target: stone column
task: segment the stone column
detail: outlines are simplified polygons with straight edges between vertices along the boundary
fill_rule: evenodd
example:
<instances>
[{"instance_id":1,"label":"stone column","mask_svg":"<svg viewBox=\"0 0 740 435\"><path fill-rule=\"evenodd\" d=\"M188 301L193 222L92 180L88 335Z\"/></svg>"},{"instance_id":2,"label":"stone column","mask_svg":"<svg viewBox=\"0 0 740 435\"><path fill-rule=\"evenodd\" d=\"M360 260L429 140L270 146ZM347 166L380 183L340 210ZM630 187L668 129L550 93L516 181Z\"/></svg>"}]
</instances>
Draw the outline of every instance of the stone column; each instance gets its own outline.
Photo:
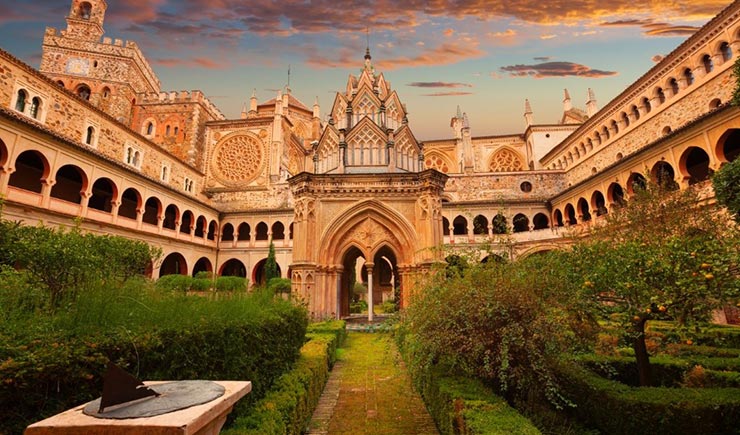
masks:
<instances>
[{"instance_id":1,"label":"stone column","mask_svg":"<svg viewBox=\"0 0 740 435\"><path fill-rule=\"evenodd\" d=\"M137 230L141 230L143 227L143 216L145 212L145 209L143 204L142 203L142 208L137 208L137 215L136 219L137 223Z\"/></svg>"},{"instance_id":2,"label":"stone column","mask_svg":"<svg viewBox=\"0 0 740 435\"><path fill-rule=\"evenodd\" d=\"M0 192L6 192L7 190L8 183L11 172L9 168L2 168L2 170L0 170Z\"/></svg>"},{"instance_id":3,"label":"stone column","mask_svg":"<svg viewBox=\"0 0 740 435\"><path fill-rule=\"evenodd\" d=\"M56 181L48 178L41 180L42 184L42 188L41 193L42 196L41 207L49 209L50 204L51 192L52 188Z\"/></svg>"},{"instance_id":4,"label":"stone column","mask_svg":"<svg viewBox=\"0 0 740 435\"><path fill-rule=\"evenodd\" d=\"M373 269L375 264L368 262L365 265L367 269L368 281L368 321L371 322L374 320L373 305Z\"/></svg>"}]
</instances>

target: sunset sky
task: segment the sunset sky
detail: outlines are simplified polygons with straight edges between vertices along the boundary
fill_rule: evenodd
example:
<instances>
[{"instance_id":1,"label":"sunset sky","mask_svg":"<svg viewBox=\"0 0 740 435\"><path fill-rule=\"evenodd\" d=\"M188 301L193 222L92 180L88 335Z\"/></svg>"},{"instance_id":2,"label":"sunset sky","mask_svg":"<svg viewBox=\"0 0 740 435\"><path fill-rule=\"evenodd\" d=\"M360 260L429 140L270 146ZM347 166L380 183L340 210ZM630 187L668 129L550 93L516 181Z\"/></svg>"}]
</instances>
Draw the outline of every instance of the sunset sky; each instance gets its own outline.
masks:
<instances>
[{"instance_id":1,"label":"sunset sky","mask_svg":"<svg viewBox=\"0 0 740 435\"><path fill-rule=\"evenodd\" d=\"M105 24L106 36L137 42L161 79L163 91L200 89L229 117L236 117L255 88L260 101L271 99L287 82L290 65L290 85L294 95L310 107L317 96L325 117L336 91L344 91L348 74L357 74L363 62L369 28L370 48L376 71L382 72L405 104L413 131L419 140L450 138L449 122L458 105L468 114L473 136L519 133L524 130L524 98L530 99L536 123L555 123L560 119L564 87L569 89L575 106L585 108L587 88L593 88L600 108L730 3L724 0L564 0L470 1L456 0L368 1L150 0L109 0ZM33 66L39 66L44 27L64 28L70 2L65 0L0 0L0 46Z\"/></svg>"}]
</instances>

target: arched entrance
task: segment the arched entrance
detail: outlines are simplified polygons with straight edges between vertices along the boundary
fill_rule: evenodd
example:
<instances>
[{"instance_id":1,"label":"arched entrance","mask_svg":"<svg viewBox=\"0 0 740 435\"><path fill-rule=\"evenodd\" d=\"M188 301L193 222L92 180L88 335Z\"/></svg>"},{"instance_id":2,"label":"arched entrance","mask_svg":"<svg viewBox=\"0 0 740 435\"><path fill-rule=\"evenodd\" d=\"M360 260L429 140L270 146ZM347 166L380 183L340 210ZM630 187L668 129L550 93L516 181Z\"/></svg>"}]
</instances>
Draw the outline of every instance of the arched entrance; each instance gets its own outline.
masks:
<instances>
[{"instance_id":1,"label":"arched entrance","mask_svg":"<svg viewBox=\"0 0 740 435\"><path fill-rule=\"evenodd\" d=\"M246 268L244 264L240 260L236 259L230 259L222 265L219 275L222 276L234 276L239 277L246 278Z\"/></svg>"},{"instance_id":2,"label":"arched entrance","mask_svg":"<svg viewBox=\"0 0 740 435\"><path fill-rule=\"evenodd\" d=\"M194 277L200 272L212 272L212 266L210 260L206 257L202 257L195 263L192 274Z\"/></svg>"},{"instance_id":3,"label":"arched entrance","mask_svg":"<svg viewBox=\"0 0 740 435\"><path fill-rule=\"evenodd\" d=\"M160 270L159 277L175 274L187 275L187 264L185 259L180 253L174 252L165 257L161 265Z\"/></svg>"},{"instance_id":4,"label":"arched entrance","mask_svg":"<svg viewBox=\"0 0 740 435\"><path fill-rule=\"evenodd\" d=\"M396 255L392 248L386 245L382 246L373 253L368 254L358 247L353 245L348 248L343 256L339 292L339 317L343 318L350 315L350 306L353 302L366 301L368 320L373 321L377 305L386 302L392 302L398 306L400 299L399 291L401 287L401 282ZM366 290L366 294L357 294L356 289L356 283L362 283ZM372 257L372 261L367 260Z\"/></svg>"},{"instance_id":5,"label":"arched entrance","mask_svg":"<svg viewBox=\"0 0 740 435\"><path fill-rule=\"evenodd\" d=\"M255 266L252 272L252 282L256 285L266 285L267 283L265 271L265 267L267 260L266 258L259 261ZM282 273L279 264L277 264L277 272L279 277L282 277Z\"/></svg>"}]
</instances>

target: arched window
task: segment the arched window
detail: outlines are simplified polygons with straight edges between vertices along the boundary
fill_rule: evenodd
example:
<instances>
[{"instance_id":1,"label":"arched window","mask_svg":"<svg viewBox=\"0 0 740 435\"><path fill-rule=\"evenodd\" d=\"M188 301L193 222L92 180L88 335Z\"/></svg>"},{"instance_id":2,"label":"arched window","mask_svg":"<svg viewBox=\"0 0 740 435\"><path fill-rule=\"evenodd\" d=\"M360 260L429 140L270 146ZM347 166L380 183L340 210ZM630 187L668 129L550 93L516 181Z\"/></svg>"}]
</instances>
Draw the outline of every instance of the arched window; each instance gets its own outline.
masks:
<instances>
[{"instance_id":1,"label":"arched window","mask_svg":"<svg viewBox=\"0 0 740 435\"><path fill-rule=\"evenodd\" d=\"M275 240L284 240L285 238L285 233L284 226L280 221L276 222L272 225L272 239Z\"/></svg>"},{"instance_id":2,"label":"arched window","mask_svg":"<svg viewBox=\"0 0 740 435\"><path fill-rule=\"evenodd\" d=\"M259 241L261 241L268 240L269 236L268 231L268 227L266 223L264 222L260 222L256 227L256 235L255 239Z\"/></svg>"},{"instance_id":3,"label":"arched window","mask_svg":"<svg viewBox=\"0 0 740 435\"><path fill-rule=\"evenodd\" d=\"M145 223L152 225L158 225L158 222L161 208L161 204L159 200L155 197L151 197L147 199L145 204L143 217L142 220ZM174 222L173 225L174 228Z\"/></svg>"},{"instance_id":4,"label":"arched window","mask_svg":"<svg viewBox=\"0 0 740 435\"><path fill-rule=\"evenodd\" d=\"M102 96L105 100L106 99L110 96L110 92L111 92L109 87L104 87L102 90Z\"/></svg>"},{"instance_id":5,"label":"arched window","mask_svg":"<svg viewBox=\"0 0 740 435\"><path fill-rule=\"evenodd\" d=\"M77 96L84 100L88 101L91 95L91 91L90 89L87 85L83 84L82 84L77 87L76 92Z\"/></svg>"},{"instance_id":6,"label":"arched window","mask_svg":"<svg viewBox=\"0 0 740 435\"><path fill-rule=\"evenodd\" d=\"M693 84L694 82L694 76L692 71L690 68L686 68L683 73L684 78L686 81L686 85L689 86Z\"/></svg>"},{"instance_id":7,"label":"arched window","mask_svg":"<svg viewBox=\"0 0 740 435\"><path fill-rule=\"evenodd\" d=\"M619 127L617 121L613 120L611 122L611 128L613 132L614 135L617 135L619 132Z\"/></svg>"},{"instance_id":8,"label":"arched window","mask_svg":"<svg viewBox=\"0 0 740 435\"><path fill-rule=\"evenodd\" d=\"M165 134L166 136L170 136L170 129L171 129L170 125L167 125L165 130Z\"/></svg>"},{"instance_id":9,"label":"arched window","mask_svg":"<svg viewBox=\"0 0 740 435\"><path fill-rule=\"evenodd\" d=\"M707 74L713 71L714 67L713 62L711 58L712 57L707 54L702 57L702 64L704 68L704 69Z\"/></svg>"},{"instance_id":10,"label":"arched window","mask_svg":"<svg viewBox=\"0 0 740 435\"><path fill-rule=\"evenodd\" d=\"M541 213L537 213L533 218L532 222L534 226L534 230L536 230L545 229L549 227L549 220L547 216L545 214Z\"/></svg>"},{"instance_id":11,"label":"arched window","mask_svg":"<svg viewBox=\"0 0 740 435\"><path fill-rule=\"evenodd\" d=\"M453 235L464 235L468 234L468 224L466 219L462 216L457 216L453 221Z\"/></svg>"},{"instance_id":12,"label":"arched window","mask_svg":"<svg viewBox=\"0 0 740 435\"><path fill-rule=\"evenodd\" d=\"M663 104L666 100L666 97L664 92L662 88L658 87L656 91L656 96L658 100L659 104Z\"/></svg>"},{"instance_id":13,"label":"arched window","mask_svg":"<svg viewBox=\"0 0 740 435\"><path fill-rule=\"evenodd\" d=\"M591 201L593 206L596 211L596 216L601 216L607 214L608 210L606 206L606 201L604 195L598 190L593 193Z\"/></svg>"},{"instance_id":14,"label":"arched window","mask_svg":"<svg viewBox=\"0 0 740 435\"><path fill-rule=\"evenodd\" d=\"M98 210L109 213L112 211L112 202L115 198L117 194L115 184L110 180L106 178L100 178L93 183L92 194L88 204L89 208Z\"/></svg>"},{"instance_id":15,"label":"arched window","mask_svg":"<svg viewBox=\"0 0 740 435\"><path fill-rule=\"evenodd\" d=\"M669 85L671 89L673 95L675 95L679 93L679 86L678 82L675 78L671 78L669 82Z\"/></svg>"},{"instance_id":16,"label":"arched window","mask_svg":"<svg viewBox=\"0 0 740 435\"><path fill-rule=\"evenodd\" d=\"M147 136L151 136L152 135L154 130L154 126L152 122L148 122L146 125L146 134Z\"/></svg>"},{"instance_id":17,"label":"arched window","mask_svg":"<svg viewBox=\"0 0 740 435\"><path fill-rule=\"evenodd\" d=\"M181 218L180 231L181 233L190 234L192 229L194 217L192 211L187 210L183 214Z\"/></svg>"},{"instance_id":18,"label":"arched window","mask_svg":"<svg viewBox=\"0 0 740 435\"><path fill-rule=\"evenodd\" d=\"M174 129L174 136L177 136L179 131L179 127L175 126Z\"/></svg>"},{"instance_id":19,"label":"arched window","mask_svg":"<svg viewBox=\"0 0 740 435\"><path fill-rule=\"evenodd\" d=\"M94 136L94 129L92 126L88 126L85 137L85 144L90 145L92 145Z\"/></svg>"},{"instance_id":20,"label":"arched window","mask_svg":"<svg viewBox=\"0 0 740 435\"><path fill-rule=\"evenodd\" d=\"M508 224L506 218L500 212L492 220L492 232L495 234L506 234L508 231Z\"/></svg>"},{"instance_id":21,"label":"arched window","mask_svg":"<svg viewBox=\"0 0 740 435\"><path fill-rule=\"evenodd\" d=\"M683 172L689 176L689 185L693 185L706 180L709 178L711 172L709 166L710 162L708 154L702 149L698 147L690 147L681 155L680 164Z\"/></svg>"},{"instance_id":22,"label":"arched window","mask_svg":"<svg viewBox=\"0 0 740 435\"><path fill-rule=\"evenodd\" d=\"M577 223L577 218L575 212L575 210L572 204L567 204L565 208L565 213L568 226L569 225L576 225Z\"/></svg>"},{"instance_id":23,"label":"arched window","mask_svg":"<svg viewBox=\"0 0 740 435\"><path fill-rule=\"evenodd\" d=\"M651 109L651 105L649 99L646 97L645 96L642 100L642 105L645 111L645 113L650 113Z\"/></svg>"},{"instance_id":24,"label":"arched window","mask_svg":"<svg viewBox=\"0 0 740 435\"><path fill-rule=\"evenodd\" d=\"M133 188L127 188L123 193L121 197L121 203L118 209L118 215L124 217L131 219L136 219L138 214L138 210L141 200L141 196L137 190Z\"/></svg>"},{"instance_id":25,"label":"arched window","mask_svg":"<svg viewBox=\"0 0 740 435\"><path fill-rule=\"evenodd\" d=\"M554 215L555 226L560 227L564 226L563 216L562 212L558 209L556 209Z\"/></svg>"},{"instance_id":26,"label":"arched window","mask_svg":"<svg viewBox=\"0 0 740 435\"><path fill-rule=\"evenodd\" d=\"M169 169L167 166L163 166L162 169L161 180L163 181L167 181L169 176Z\"/></svg>"},{"instance_id":27,"label":"arched window","mask_svg":"<svg viewBox=\"0 0 740 435\"><path fill-rule=\"evenodd\" d=\"M197 219L195 228L194 233L195 237L204 237L207 225L207 221L205 217L201 215Z\"/></svg>"},{"instance_id":28,"label":"arched window","mask_svg":"<svg viewBox=\"0 0 740 435\"><path fill-rule=\"evenodd\" d=\"M668 163L664 161L658 161L653 167L651 171L651 177L654 183L655 183L661 188L667 190L678 190L679 186L675 179L675 172L672 166Z\"/></svg>"},{"instance_id":29,"label":"arched window","mask_svg":"<svg viewBox=\"0 0 740 435\"><path fill-rule=\"evenodd\" d=\"M238 228L237 236L237 240L242 241L248 241L252 238L250 233L251 232L249 224L245 223L241 223Z\"/></svg>"},{"instance_id":30,"label":"arched window","mask_svg":"<svg viewBox=\"0 0 740 435\"><path fill-rule=\"evenodd\" d=\"M625 205L626 201L624 197L624 191L618 183L614 182L610 184L610 185L607 191L608 196L611 204L613 204L620 207Z\"/></svg>"},{"instance_id":31,"label":"arched window","mask_svg":"<svg viewBox=\"0 0 740 435\"><path fill-rule=\"evenodd\" d=\"M723 42L720 46L719 48L722 55L723 61L727 61L731 59L733 55L732 49L730 45L726 42Z\"/></svg>"},{"instance_id":32,"label":"arched window","mask_svg":"<svg viewBox=\"0 0 740 435\"><path fill-rule=\"evenodd\" d=\"M48 173L48 163L42 154L36 151L25 151L17 157L15 164L16 171L11 174L9 180L9 185L22 189L37 193L41 193L42 189L42 183Z\"/></svg>"},{"instance_id":33,"label":"arched window","mask_svg":"<svg viewBox=\"0 0 740 435\"><path fill-rule=\"evenodd\" d=\"M529 218L525 215L520 213L514 216L513 221L513 232L522 232L529 231Z\"/></svg>"},{"instance_id":34,"label":"arched window","mask_svg":"<svg viewBox=\"0 0 740 435\"><path fill-rule=\"evenodd\" d=\"M629 126L630 124L629 116L624 112L622 112L621 117L622 122L625 128Z\"/></svg>"},{"instance_id":35,"label":"arched window","mask_svg":"<svg viewBox=\"0 0 740 435\"><path fill-rule=\"evenodd\" d=\"M640 119L640 115L639 110L636 105L633 105L631 110L632 112L632 114L635 120L639 120Z\"/></svg>"},{"instance_id":36,"label":"arched window","mask_svg":"<svg viewBox=\"0 0 740 435\"><path fill-rule=\"evenodd\" d=\"M449 230L449 220L445 217L443 217L442 220L442 226L443 234L444 236L448 236L450 235Z\"/></svg>"},{"instance_id":37,"label":"arched window","mask_svg":"<svg viewBox=\"0 0 740 435\"><path fill-rule=\"evenodd\" d=\"M176 229L176 223L178 219L179 215L179 210L174 204L170 204L166 208L163 221L163 228L174 230Z\"/></svg>"},{"instance_id":38,"label":"arched window","mask_svg":"<svg viewBox=\"0 0 740 435\"><path fill-rule=\"evenodd\" d=\"M586 222L591 220L591 214L589 209L589 205L585 198L580 198L578 201L577 205L579 213L582 218L583 221Z\"/></svg>"},{"instance_id":39,"label":"arched window","mask_svg":"<svg viewBox=\"0 0 740 435\"><path fill-rule=\"evenodd\" d=\"M646 189L647 185L647 181L643 175L638 173L631 173L628 179L627 184L628 189L633 195L637 191Z\"/></svg>"},{"instance_id":40,"label":"arched window","mask_svg":"<svg viewBox=\"0 0 740 435\"><path fill-rule=\"evenodd\" d=\"M51 197L57 198L66 201L77 204L81 204L82 192L86 187L86 179L83 172L79 167L72 165L65 165L58 170L55 176L56 183L52 186Z\"/></svg>"},{"instance_id":41,"label":"arched window","mask_svg":"<svg viewBox=\"0 0 740 435\"><path fill-rule=\"evenodd\" d=\"M477 215L474 219L473 224L474 228L473 229L473 233L477 235L488 235L488 221L486 217L482 215Z\"/></svg>"},{"instance_id":42,"label":"arched window","mask_svg":"<svg viewBox=\"0 0 740 435\"><path fill-rule=\"evenodd\" d=\"M234 228L232 224L228 223L223 226L221 237L221 241L233 241L234 239Z\"/></svg>"},{"instance_id":43,"label":"arched window","mask_svg":"<svg viewBox=\"0 0 740 435\"><path fill-rule=\"evenodd\" d=\"M29 111L29 115L35 119L38 119L38 116L40 112L41 104L41 99L38 97L34 97L32 100L31 105Z\"/></svg>"},{"instance_id":44,"label":"arched window","mask_svg":"<svg viewBox=\"0 0 740 435\"><path fill-rule=\"evenodd\" d=\"M208 228L207 239L210 240L215 240L215 234L217 229L217 225L215 220L212 220L209 224Z\"/></svg>"},{"instance_id":45,"label":"arched window","mask_svg":"<svg viewBox=\"0 0 740 435\"><path fill-rule=\"evenodd\" d=\"M17 94L17 102L16 100L15 110L23 113L25 110L26 104L26 100L28 96L27 92L23 89L20 89Z\"/></svg>"},{"instance_id":46,"label":"arched window","mask_svg":"<svg viewBox=\"0 0 740 435\"><path fill-rule=\"evenodd\" d=\"M80 4L79 11L79 16L81 19L88 20L91 18L92 12L92 5L88 2L84 2Z\"/></svg>"},{"instance_id":47,"label":"arched window","mask_svg":"<svg viewBox=\"0 0 740 435\"><path fill-rule=\"evenodd\" d=\"M141 161L141 154L139 151L135 151L133 155L133 159L132 162L133 166L138 167L136 168L140 167Z\"/></svg>"}]
</instances>

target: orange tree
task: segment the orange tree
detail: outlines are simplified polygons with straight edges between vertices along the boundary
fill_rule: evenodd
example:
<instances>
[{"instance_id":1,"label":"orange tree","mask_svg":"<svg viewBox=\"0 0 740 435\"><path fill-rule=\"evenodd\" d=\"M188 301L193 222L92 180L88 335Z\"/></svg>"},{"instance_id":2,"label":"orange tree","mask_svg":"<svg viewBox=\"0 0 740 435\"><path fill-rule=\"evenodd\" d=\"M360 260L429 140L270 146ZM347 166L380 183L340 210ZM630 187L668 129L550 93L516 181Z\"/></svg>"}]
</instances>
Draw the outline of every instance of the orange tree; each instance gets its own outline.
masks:
<instances>
[{"instance_id":1,"label":"orange tree","mask_svg":"<svg viewBox=\"0 0 740 435\"><path fill-rule=\"evenodd\" d=\"M716 208L702 203L696 191L668 191L649 184L645 189L639 189L626 207L612 211L602 225L595 228L587 240L576 244L568 261L571 283L584 298L597 302L590 306L605 316L614 313L621 314L625 334L631 342L636 356L640 385L651 385L650 363L645 341L645 326L649 320L658 318L673 319L678 328L710 320L712 311L737 298L740 287L737 271L740 248L737 226Z\"/></svg>"}]
</instances>

